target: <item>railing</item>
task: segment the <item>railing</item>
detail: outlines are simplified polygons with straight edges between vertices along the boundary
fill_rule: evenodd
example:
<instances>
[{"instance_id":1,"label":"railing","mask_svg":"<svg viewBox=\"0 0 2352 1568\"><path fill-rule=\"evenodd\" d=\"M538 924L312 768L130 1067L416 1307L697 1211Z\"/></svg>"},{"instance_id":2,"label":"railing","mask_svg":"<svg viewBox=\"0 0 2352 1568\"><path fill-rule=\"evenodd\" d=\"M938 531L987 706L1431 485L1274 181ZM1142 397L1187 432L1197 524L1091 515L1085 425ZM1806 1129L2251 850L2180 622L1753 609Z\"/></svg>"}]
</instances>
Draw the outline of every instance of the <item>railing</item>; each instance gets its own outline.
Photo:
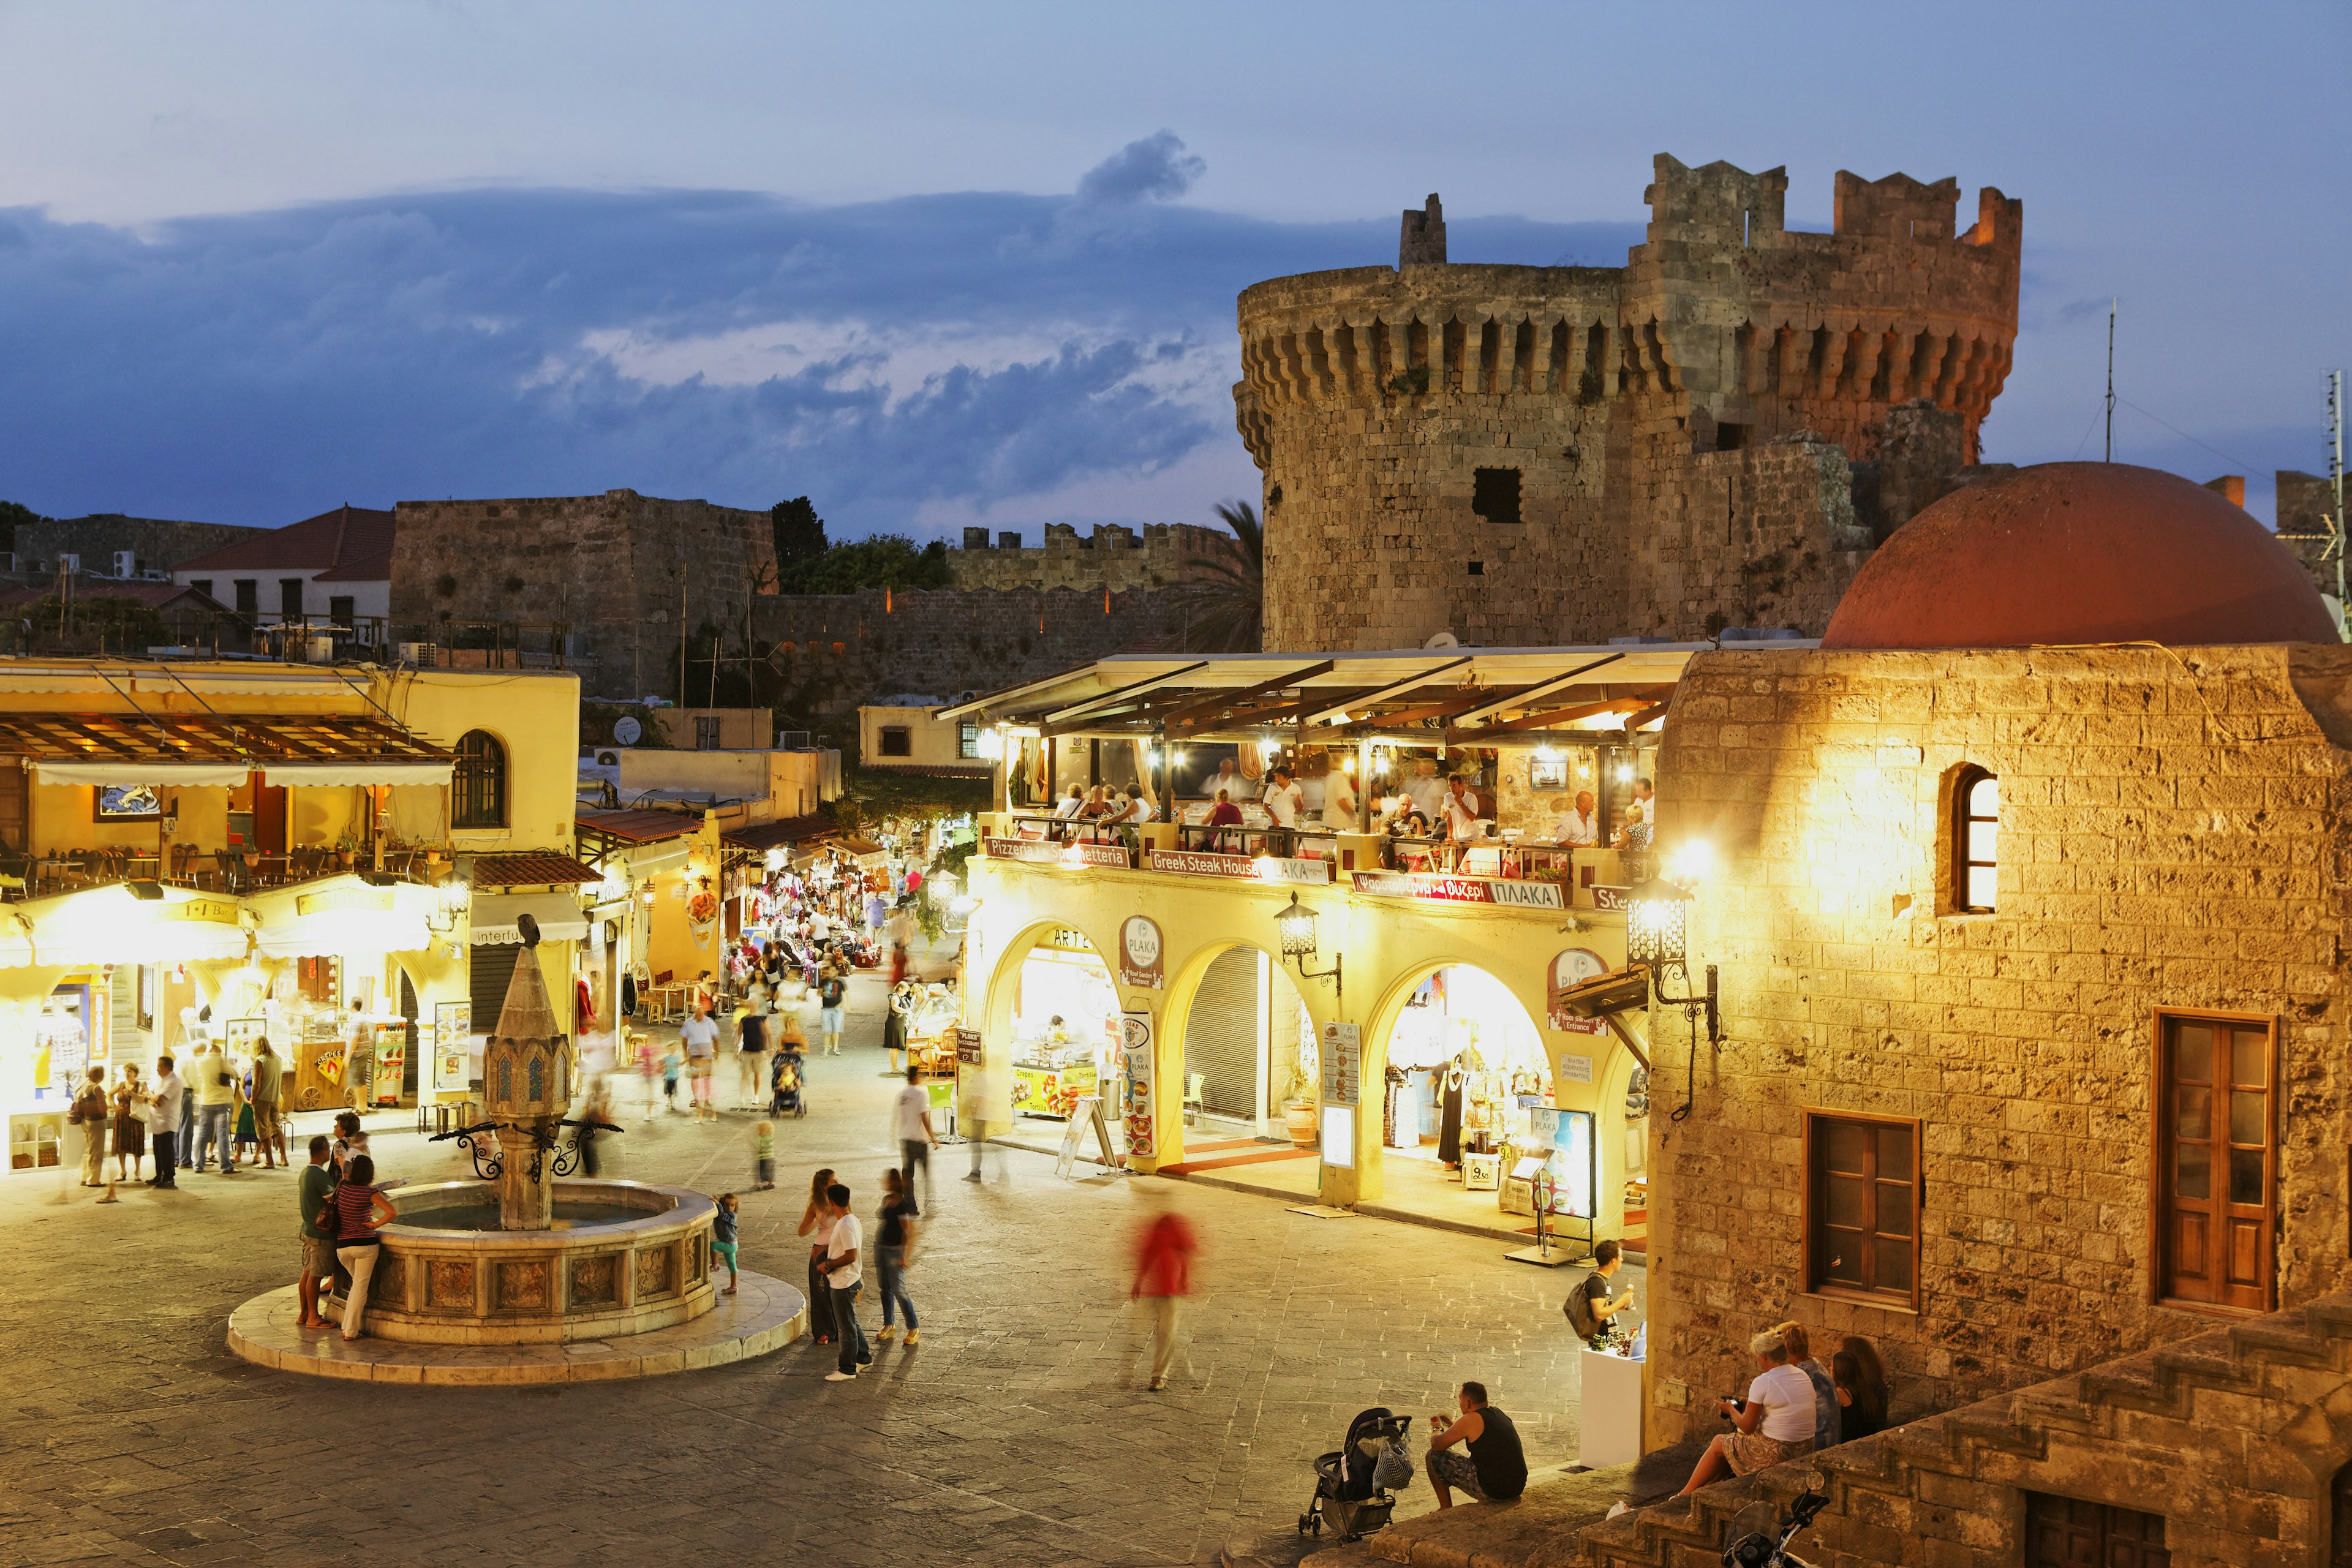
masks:
<instances>
[{"instance_id":1,"label":"railing","mask_svg":"<svg viewBox=\"0 0 2352 1568\"><path fill-rule=\"evenodd\" d=\"M1178 847L1190 851L1256 857L1322 859L1337 863L1339 857L1339 834L1312 828L1283 828L1270 825L1226 825L1179 824L1177 828Z\"/></svg>"},{"instance_id":2,"label":"railing","mask_svg":"<svg viewBox=\"0 0 2352 1568\"><path fill-rule=\"evenodd\" d=\"M113 848L68 851L31 857L0 850L0 901L14 901L131 880L148 880L205 891L237 895L316 879L345 871L377 872L372 850L345 851L326 847L298 847L281 852L205 849L182 845L161 851ZM436 862L426 849L402 847L384 851L382 874L429 886L445 873L449 864L446 851Z\"/></svg>"}]
</instances>

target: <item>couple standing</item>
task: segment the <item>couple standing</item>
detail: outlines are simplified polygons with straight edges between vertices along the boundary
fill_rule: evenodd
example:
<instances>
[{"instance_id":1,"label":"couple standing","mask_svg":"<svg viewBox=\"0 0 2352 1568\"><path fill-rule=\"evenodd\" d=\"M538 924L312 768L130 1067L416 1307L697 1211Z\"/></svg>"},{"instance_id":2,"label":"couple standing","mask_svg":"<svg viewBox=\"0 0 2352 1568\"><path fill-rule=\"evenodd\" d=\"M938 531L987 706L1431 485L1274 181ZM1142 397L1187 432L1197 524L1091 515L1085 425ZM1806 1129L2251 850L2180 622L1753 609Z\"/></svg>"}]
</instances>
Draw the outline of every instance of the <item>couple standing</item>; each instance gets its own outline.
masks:
<instances>
[{"instance_id":1,"label":"couple standing","mask_svg":"<svg viewBox=\"0 0 2352 1568\"><path fill-rule=\"evenodd\" d=\"M875 1359L856 1310L864 1279L864 1235L862 1223L851 1209L852 1193L824 1168L813 1178L811 1199L798 1231L810 1241L809 1277L812 1317L817 1343L838 1342L837 1370L826 1374L826 1381L849 1381ZM918 1212L903 1173L893 1169L885 1174L886 1193L877 1260L881 1277L884 1322L880 1340L887 1344L894 1335L893 1308L903 1308L908 1327L903 1343L911 1346L920 1343L915 1308L904 1287L903 1272L911 1260Z\"/></svg>"}]
</instances>

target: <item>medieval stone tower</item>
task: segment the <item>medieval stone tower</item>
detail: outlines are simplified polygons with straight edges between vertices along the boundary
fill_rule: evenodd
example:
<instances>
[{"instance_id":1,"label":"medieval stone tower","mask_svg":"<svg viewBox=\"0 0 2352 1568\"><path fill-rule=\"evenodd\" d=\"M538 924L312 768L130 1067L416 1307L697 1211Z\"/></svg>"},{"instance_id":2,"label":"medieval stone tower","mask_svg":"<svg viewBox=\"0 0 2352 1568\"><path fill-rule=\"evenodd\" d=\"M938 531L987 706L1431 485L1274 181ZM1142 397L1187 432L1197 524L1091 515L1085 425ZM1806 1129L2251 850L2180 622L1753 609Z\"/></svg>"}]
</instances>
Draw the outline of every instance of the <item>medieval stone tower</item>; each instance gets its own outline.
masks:
<instances>
[{"instance_id":1,"label":"medieval stone tower","mask_svg":"<svg viewBox=\"0 0 2352 1568\"><path fill-rule=\"evenodd\" d=\"M1261 282L1239 296L1244 377L1234 387L1238 426L1263 477L1268 647L1415 647L1441 631L1486 646L1591 641L1625 634L1700 638L1727 626L1789 626L1814 636L1876 540L1944 490L1977 453L1977 430L2008 374L2017 317L2022 204L1985 188L1973 228L1956 236L1957 182L1837 175L1832 234L1786 231L1783 170L1751 174L1721 162L1696 169L1657 156L1647 237L1622 268L1448 264L1439 198L1404 215L1398 268L1345 268Z\"/></svg>"}]
</instances>

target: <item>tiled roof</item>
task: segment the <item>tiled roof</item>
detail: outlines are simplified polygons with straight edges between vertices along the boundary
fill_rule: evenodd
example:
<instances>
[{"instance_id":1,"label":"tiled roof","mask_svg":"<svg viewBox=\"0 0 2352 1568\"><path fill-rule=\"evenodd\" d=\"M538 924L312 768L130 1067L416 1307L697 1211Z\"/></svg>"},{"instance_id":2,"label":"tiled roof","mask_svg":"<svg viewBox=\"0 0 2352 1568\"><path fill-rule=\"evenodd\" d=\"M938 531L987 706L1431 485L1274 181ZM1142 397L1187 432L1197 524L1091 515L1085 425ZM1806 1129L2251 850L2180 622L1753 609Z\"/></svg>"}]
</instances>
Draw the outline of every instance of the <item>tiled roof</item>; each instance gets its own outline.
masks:
<instances>
[{"instance_id":1,"label":"tiled roof","mask_svg":"<svg viewBox=\"0 0 2352 1568\"><path fill-rule=\"evenodd\" d=\"M388 548L379 552L344 561L331 570L318 574L313 581L320 582L389 582L392 574L393 552Z\"/></svg>"},{"instance_id":2,"label":"tiled roof","mask_svg":"<svg viewBox=\"0 0 2352 1568\"><path fill-rule=\"evenodd\" d=\"M453 752L426 743L393 723L368 717L280 714L83 714L21 711L0 716L0 754L53 762L205 763L244 762L290 764L353 762L450 762Z\"/></svg>"},{"instance_id":3,"label":"tiled roof","mask_svg":"<svg viewBox=\"0 0 2352 1568\"><path fill-rule=\"evenodd\" d=\"M699 826L698 820L673 812L620 809L616 810L581 810L576 813L576 825L635 845L657 842L691 833Z\"/></svg>"},{"instance_id":4,"label":"tiled roof","mask_svg":"<svg viewBox=\"0 0 2352 1568\"><path fill-rule=\"evenodd\" d=\"M603 873L570 856L551 851L484 855L474 859L472 879L476 886L507 887L574 884L603 881Z\"/></svg>"},{"instance_id":5,"label":"tiled roof","mask_svg":"<svg viewBox=\"0 0 2352 1568\"><path fill-rule=\"evenodd\" d=\"M174 564L174 572L220 572L244 569L338 570L382 556L388 565L394 541L395 513L347 506L280 528L263 531Z\"/></svg>"},{"instance_id":6,"label":"tiled roof","mask_svg":"<svg viewBox=\"0 0 2352 1568\"><path fill-rule=\"evenodd\" d=\"M830 816L813 814L795 817L755 824L725 831L721 836L723 842L741 847L762 850L772 847L839 835L842 831L839 823Z\"/></svg>"}]
</instances>

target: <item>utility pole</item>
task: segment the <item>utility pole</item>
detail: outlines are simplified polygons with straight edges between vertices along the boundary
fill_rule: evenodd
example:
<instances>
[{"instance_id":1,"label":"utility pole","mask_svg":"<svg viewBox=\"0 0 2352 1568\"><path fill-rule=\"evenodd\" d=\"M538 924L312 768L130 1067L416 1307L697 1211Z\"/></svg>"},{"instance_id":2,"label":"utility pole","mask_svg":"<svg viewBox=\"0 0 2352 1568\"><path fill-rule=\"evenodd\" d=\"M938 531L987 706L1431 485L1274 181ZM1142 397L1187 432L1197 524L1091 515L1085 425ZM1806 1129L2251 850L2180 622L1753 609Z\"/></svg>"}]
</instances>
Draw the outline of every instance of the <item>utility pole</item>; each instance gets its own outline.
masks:
<instances>
[{"instance_id":1,"label":"utility pole","mask_svg":"<svg viewBox=\"0 0 2352 1568\"><path fill-rule=\"evenodd\" d=\"M2106 388L2105 405L2105 436L2104 461L2111 463L2113 455L2113 415L2116 400L2114 383L2114 371L2117 299L2111 296L2111 304L2107 349Z\"/></svg>"},{"instance_id":2,"label":"utility pole","mask_svg":"<svg viewBox=\"0 0 2352 1568\"><path fill-rule=\"evenodd\" d=\"M2329 373L2328 410L2330 438L2329 478L2332 489L2332 510L2330 523L2336 563L2338 636L2352 641L2352 630L2347 630L2345 506L2344 488L2342 370Z\"/></svg>"}]
</instances>

